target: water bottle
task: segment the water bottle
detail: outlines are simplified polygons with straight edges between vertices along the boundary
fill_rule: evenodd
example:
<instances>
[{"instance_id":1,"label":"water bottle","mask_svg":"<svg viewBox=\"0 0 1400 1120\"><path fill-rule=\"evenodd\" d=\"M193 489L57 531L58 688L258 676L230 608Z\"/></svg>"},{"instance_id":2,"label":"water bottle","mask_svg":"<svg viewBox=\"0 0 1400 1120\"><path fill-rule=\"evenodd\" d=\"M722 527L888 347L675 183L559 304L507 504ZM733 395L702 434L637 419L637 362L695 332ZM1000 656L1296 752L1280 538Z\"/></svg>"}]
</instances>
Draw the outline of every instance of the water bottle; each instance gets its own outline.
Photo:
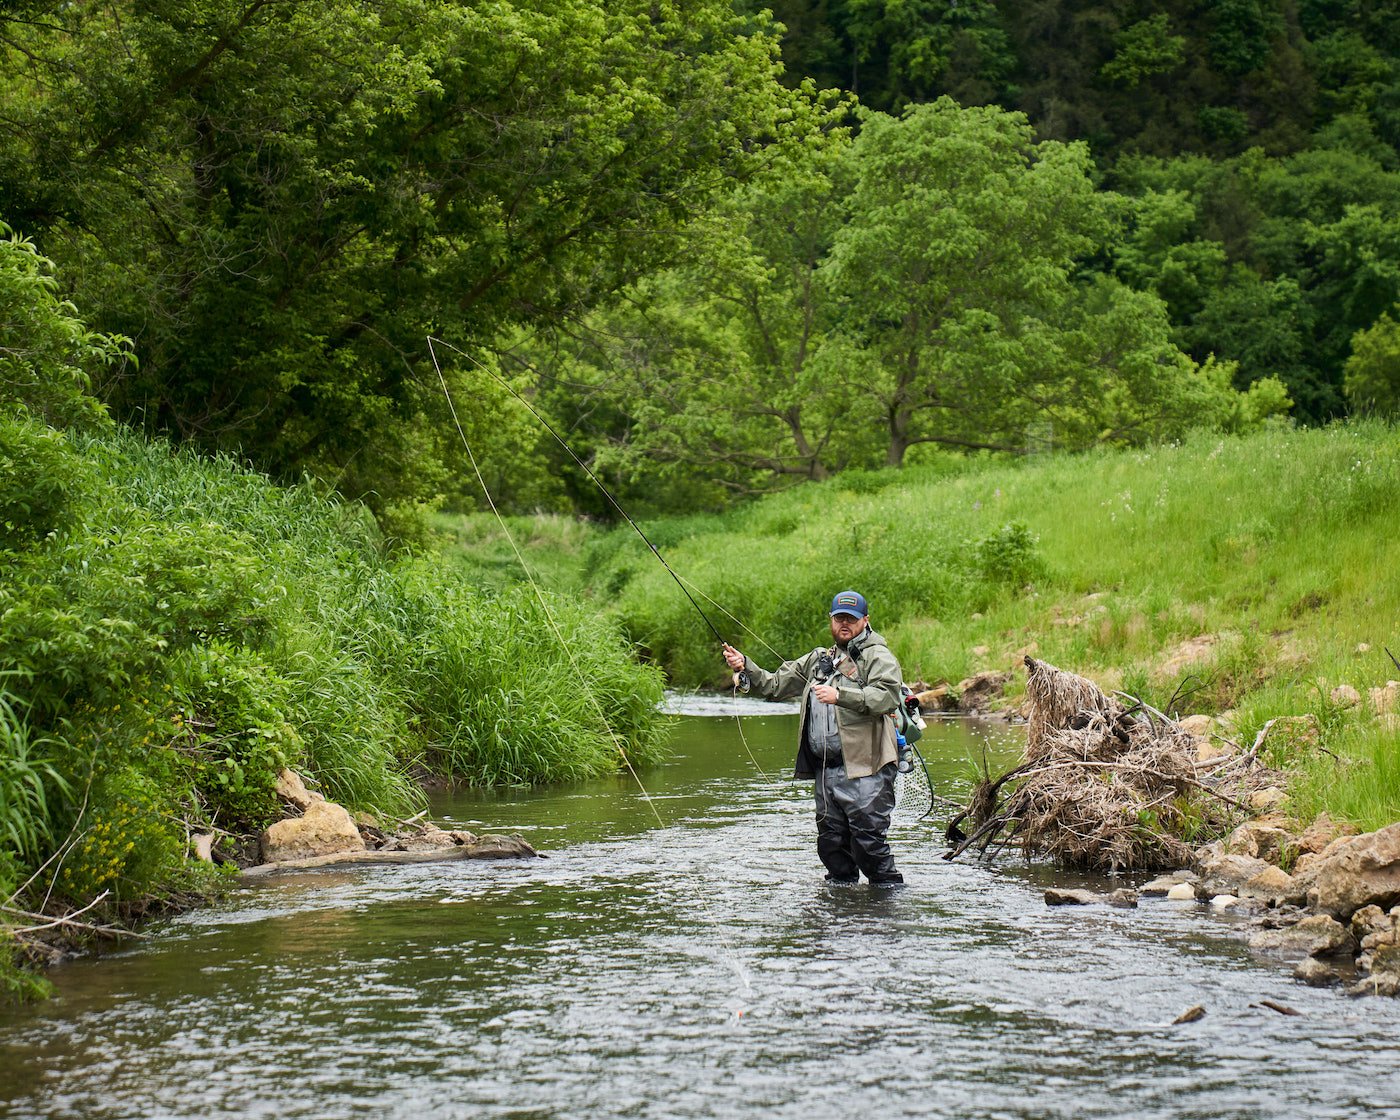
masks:
<instances>
[{"instance_id":1,"label":"water bottle","mask_svg":"<svg viewBox=\"0 0 1400 1120\"><path fill-rule=\"evenodd\" d=\"M911 752L903 733L897 730L896 734L898 759L897 764L897 772L902 773L907 773L911 771L913 766Z\"/></svg>"}]
</instances>

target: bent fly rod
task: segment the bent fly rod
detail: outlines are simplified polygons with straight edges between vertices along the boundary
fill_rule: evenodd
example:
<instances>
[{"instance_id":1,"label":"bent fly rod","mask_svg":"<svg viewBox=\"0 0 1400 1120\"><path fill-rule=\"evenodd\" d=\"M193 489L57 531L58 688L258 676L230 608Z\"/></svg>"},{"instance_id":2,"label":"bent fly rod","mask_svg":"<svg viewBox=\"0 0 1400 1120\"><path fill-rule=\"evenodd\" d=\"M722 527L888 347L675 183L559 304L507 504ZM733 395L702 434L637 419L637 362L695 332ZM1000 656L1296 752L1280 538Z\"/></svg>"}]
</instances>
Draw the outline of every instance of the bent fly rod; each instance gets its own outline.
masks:
<instances>
[{"instance_id":1,"label":"bent fly rod","mask_svg":"<svg viewBox=\"0 0 1400 1120\"><path fill-rule=\"evenodd\" d=\"M498 373L468 353L443 340L429 336L427 341L431 352L437 343L468 359L479 369L491 376L520 402L584 472L618 513L636 533L674 581L722 647L732 647L694 597L657 547L596 474L572 449L562 436L527 398ZM739 688L746 693L751 684L746 670L737 674Z\"/></svg>"}]
</instances>

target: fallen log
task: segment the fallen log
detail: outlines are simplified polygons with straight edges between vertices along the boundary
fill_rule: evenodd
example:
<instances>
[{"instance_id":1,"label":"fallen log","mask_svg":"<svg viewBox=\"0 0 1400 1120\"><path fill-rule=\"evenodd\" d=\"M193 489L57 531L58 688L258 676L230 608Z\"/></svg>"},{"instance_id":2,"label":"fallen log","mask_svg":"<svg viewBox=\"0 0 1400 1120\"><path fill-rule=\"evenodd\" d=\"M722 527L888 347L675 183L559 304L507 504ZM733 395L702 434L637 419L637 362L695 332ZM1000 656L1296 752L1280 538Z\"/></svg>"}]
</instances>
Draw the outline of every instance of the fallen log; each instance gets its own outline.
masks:
<instances>
[{"instance_id":1,"label":"fallen log","mask_svg":"<svg viewBox=\"0 0 1400 1120\"><path fill-rule=\"evenodd\" d=\"M255 865L242 871L243 878L258 878L285 872L354 866L415 864L475 859L546 858L520 836L481 836L474 844L454 845L411 851L377 850L333 853L320 856Z\"/></svg>"}]
</instances>

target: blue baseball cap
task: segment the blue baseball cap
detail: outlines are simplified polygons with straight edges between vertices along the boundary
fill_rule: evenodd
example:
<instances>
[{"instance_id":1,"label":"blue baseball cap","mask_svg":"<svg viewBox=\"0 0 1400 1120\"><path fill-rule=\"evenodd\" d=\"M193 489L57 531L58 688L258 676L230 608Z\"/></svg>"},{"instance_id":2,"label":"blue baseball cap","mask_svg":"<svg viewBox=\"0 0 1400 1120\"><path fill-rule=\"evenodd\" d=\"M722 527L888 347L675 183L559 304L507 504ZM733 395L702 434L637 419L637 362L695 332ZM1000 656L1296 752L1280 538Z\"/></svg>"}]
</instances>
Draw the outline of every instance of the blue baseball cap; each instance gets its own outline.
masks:
<instances>
[{"instance_id":1,"label":"blue baseball cap","mask_svg":"<svg viewBox=\"0 0 1400 1120\"><path fill-rule=\"evenodd\" d=\"M868 615L868 605L865 597L855 591L847 590L839 593L832 599L830 614L834 616L840 614L861 618Z\"/></svg>"}]
</instances>

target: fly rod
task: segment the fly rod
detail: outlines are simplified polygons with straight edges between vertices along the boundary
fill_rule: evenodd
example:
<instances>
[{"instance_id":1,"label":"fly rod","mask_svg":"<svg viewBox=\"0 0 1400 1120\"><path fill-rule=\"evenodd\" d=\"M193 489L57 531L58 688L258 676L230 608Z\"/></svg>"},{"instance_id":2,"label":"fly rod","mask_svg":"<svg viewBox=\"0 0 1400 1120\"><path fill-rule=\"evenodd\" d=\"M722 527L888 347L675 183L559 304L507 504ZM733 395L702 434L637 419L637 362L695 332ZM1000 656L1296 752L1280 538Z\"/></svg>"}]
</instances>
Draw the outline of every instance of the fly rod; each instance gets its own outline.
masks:
<instances>
[{"instance_id":1,"label":"fly rod","mask_svg":"<svg viewBox=\"0 0 1400 1120\"><path fill-rule=\"evenodd\" d=\"M562 436L536 408L502 376L470 354L443 340L428 336L430 351L436 342L443 345L466 358L500 384L520 402L584 472L618 513L637 534L675 582L695 610L723 647L732 647L691 593L660 551L597 475L572 449ZM746 693L751 684L746 670L737 674L739 688Z\"/></svg>"}]
</instances>

